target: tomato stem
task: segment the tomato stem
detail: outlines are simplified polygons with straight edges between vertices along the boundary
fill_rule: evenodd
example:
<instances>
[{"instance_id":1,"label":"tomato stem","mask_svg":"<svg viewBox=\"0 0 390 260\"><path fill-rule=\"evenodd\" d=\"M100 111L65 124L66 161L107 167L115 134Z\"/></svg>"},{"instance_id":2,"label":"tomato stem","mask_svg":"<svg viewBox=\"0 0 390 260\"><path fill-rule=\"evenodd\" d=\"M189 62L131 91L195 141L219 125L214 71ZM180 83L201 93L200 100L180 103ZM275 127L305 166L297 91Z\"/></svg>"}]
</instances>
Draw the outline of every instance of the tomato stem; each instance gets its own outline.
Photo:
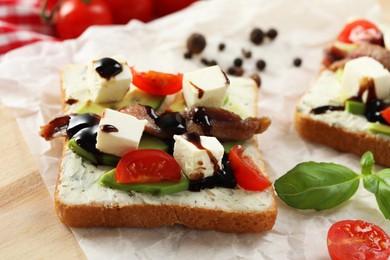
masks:
<instances>
[{"instance_id":1,"label":"tomato stem","mask_svg":"<svg viewBox=\"0 0 390 260\"><path fill-rule=\"evenodd\" d=\"M44 0L42 3L40 10L40 16L42 23L47 24L54 24L53 18L58 11L63 1L64 0L59 0L54 6L51 10L47 10L47 8L48 0Z\"/></svg>"}]
</instances>

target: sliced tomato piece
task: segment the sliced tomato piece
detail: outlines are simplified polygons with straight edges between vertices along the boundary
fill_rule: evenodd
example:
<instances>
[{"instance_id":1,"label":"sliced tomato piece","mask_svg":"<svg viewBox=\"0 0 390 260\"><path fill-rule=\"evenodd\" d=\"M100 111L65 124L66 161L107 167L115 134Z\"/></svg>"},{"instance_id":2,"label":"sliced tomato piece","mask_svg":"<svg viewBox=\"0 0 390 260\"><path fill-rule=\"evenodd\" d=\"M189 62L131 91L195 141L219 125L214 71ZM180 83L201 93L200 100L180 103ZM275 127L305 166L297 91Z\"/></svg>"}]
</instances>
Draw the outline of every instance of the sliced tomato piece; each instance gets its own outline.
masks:
<instances>
[{"instance_id":1,"label":"sliced tomato piece","mask_svg":"<svg viewBox=\"0 0 390 260\"><path fill-rule=\"evenodd\" d=\"M346 43L359 43L364 42L376 44L383 46L384 44L383 35L379 28L373 23L367 20L360 19L349 23L346 25L339 35L337 39L338 41Z\"/></svg>"},{"instance_id":2,"label":"sliced tomato piece","mask_svg":"<svg viewBox=\"0 0 390 260\"><path fill-rule=\"evenodd\" d=\"M176 93L182 89L182 79L183 75L179 73L180 74L173 74L158 72L156 71L138 72L133 68L135 67L130 67L133 77L133 84L142 90L151 94L160 95L167 95Z\"/></svg>"},{"instance_id":3,"label":"sliced tomato piece","mask_svg":"<svg viewBox=\"0 0 390 260\"><path fill-rule=\"evenodd\" d=\"M383 119L390 125L390 107L387 107L387 108L381 111L380 113Z\"/></svg>"},{"instance_id":4,"label":"sliced tomato piece","mask_svg":"<svg viewBox=\"0 0 390 260\"><path fill-rule=\"evenodd\" d=\"M236 145L229 151L229 160L235 177L238 185L246 190L257 191L261 191L265 189L271 185L271 183L268 179L260 170L254 163L251 158L243 154L244 151L241 145Z\"/></svg>"},{"instance_id":5,"label":"sliced tomato piece","mask_svg":"<svg viewBox=\"0 0 390 260\"><path fill-rule=\"evenodd\" d=\"M383 229L371 223L360 220L345 220L334 223L329 229L327 239L328 250L330 255L333 260L356 259L366 259L387 260L390 255L390 238Z\"/></svg>"},{"instance_id":6,"label":"sliced tomato piece","mask_svg":"<svg viewBox=\"0 0 390 260\"><path fill-rule=\"evenodd\" d=\"M153 149L142 149L138 150L135 150L128 153L121 158L116 169L116 179L118 183L148 183L164 181L179 182L181 178L181 173L180 166L172 156L165 151Z\"/></svg>"}]
</instances>

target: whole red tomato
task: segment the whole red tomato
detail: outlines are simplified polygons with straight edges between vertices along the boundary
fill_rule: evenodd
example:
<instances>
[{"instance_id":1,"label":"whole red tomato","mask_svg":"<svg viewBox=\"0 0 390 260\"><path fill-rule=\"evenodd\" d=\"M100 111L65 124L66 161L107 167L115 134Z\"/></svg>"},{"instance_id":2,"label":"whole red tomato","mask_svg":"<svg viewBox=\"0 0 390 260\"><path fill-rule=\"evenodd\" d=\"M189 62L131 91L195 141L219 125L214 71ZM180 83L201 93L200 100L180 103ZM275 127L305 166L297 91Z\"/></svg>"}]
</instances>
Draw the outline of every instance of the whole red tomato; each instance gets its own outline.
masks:
<instances>
[{"instance_id":1,"label":"whole red tomato","mask_svg":"<svg viewBox=\"0 0 390 260\"><path fill-rule=\"evenodd\" d=\"M153 17L152 10L153 12L153 4L152 0L105 0L106 3L111 11L113 18L113 22L116 24L125 24L132 19L137 19L146 22L150 21Z\"/></svg>"},{"instance_id":2,"label":"whole red tomato","mask_svg":"<svg viewBox=\"0 0 390 260\"><path fill-rule=\"evenodd\" d=\"M153 12L156 17L160 17L177 11L182 9L197 1L198 0L153 0Z\"/></svg>"},{"instance_id":3,"label":"whole red tomato","mask_svg":"<svg viewBox=\"0 0 390 260\"><path fill-rule=\"evenodd\" d=\"M87 28L92 25L101 25L112 24L112 16L109 8L103 0L64 0L61 4L57 13L54 21L57 34L58 38L65 39L76 38Z\"/></svg>"}]
</instances>

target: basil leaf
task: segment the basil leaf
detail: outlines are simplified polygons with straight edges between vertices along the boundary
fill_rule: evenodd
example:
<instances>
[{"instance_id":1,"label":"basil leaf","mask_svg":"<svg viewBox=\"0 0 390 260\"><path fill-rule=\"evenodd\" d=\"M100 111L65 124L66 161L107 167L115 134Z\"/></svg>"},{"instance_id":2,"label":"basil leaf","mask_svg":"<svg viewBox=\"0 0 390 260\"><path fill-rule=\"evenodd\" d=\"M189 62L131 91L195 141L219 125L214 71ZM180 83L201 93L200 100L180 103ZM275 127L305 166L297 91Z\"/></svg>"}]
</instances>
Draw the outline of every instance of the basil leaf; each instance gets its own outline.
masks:
<instances>
[{"instance_id":1,"label":"basil leaf","mask_svg":"<svg viewBox=\"0 0 390 260\"><path fill-rule=\"evenodd\" d=\"M361 175L357 174L348 168L344 166L332 163L303 162L299 164L283 176L276 180L274 184L276 192L281 199L287 204L292 207L300 209L309 209L322 210L332 208L337 206L349 199L355 193L358 188Z\"/></svg>"},{"instance_id":2,"label":"basil leaf","mask_svg":"<svg viewBox=\"0 0 390 260\"><path fill-rule=\"evenodd\" d=\"M375 161L372 152L368 151L366 152L365 152L361 158L360 162L361 170L363 175L367 175L372 174L373 169L374 171Z\"/></svg>"},{"instance_id":3,"label":"basil leaf","mask_svg":"<svg viewBox=\"0 0 390 260\"><path fill-rule=\"evenodd\" d=\"M390 170L389 168L380 171L375 174L378 180L378 187L377 191L375 195L379 208L385 217L386 219L390 219Z\"/></svg>"},{"instance_id":4,"label":"basil leaf","mask_svg":"<svg viewBox=\"0 0 390 260\"><path fill-rule=\"evenodd\" d=\"M371 175L364 175L363 178L363 182L364 188L374 194L378 191L379 181L379 180L376 175L369 174Z\"/></svg>"}]
</instances>

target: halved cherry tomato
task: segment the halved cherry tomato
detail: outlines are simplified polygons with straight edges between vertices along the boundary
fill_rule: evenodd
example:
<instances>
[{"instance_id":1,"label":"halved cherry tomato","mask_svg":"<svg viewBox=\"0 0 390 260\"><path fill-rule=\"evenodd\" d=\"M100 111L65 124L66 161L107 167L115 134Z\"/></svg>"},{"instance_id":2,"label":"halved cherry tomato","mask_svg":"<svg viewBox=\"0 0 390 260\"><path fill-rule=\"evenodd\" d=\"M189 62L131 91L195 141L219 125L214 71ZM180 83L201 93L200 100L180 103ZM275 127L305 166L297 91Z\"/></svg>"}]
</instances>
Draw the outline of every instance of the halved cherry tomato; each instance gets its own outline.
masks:
<instances>
[{"instance_id":1,"label":"halved cherry tomato","mask_svg":"<svg viewBox=\"0 0 390 260\"><path fill-rule=\"evenodd\" d=\"M118 183L147 183L165 181L178 182L181 178L181 172L180 167L174 158L169 154L162 150L148 149L142 149L129 152L122 157L119 162L116 169L116 178Z\"/></svg>"},{"instance_id":2,"label":"halved cherry tomato","mask_svg":"<svg viewBox=\"0 0 390 260\"><path fill-rule=\"evenodd\" d=\"M364 42L376 44L383 46L384 45L383 34L377 26L371 22L366 20L360 19L361 20L356 20L347 24L339 35L337 39L338 41L346 43L359 43Z\"/></svg>"},{"instance_id":3,"label":"halved cherry tomato","mask_svg":"<svg viewBox=\"0 0 390 260\"><path fill-rule=\"evenodd\" d=\"M371 223L360 220L344 220L336 223L331 226L328 232L327 240L328 250L330 255L333 260L356 259L366 259L387 260L390 255L390 238L383 229Z\"/></svg>"},{"instance_id":4,"label":"halved cherry tomato","mask_svg":"<svg viewBox=\"0 0 390 260\"><path fill-rule=\"evenodd\" d=\"M389 124L390 124L390 107L387 107L387 108L381 111L380 113L383 119Z\"/></svg>"},{"instance_id":5,"label":"halved cherry tomato","mask_svg":"<svg viewBox=\"0 0 390 260\"><path fill-rule=\"evenodd\" d=\"M134 67L130 67L133 77L133 84L142 90L151 94L160 95L167 95L176 93L182 89L182 79L183 75L179 73L180 74L172 74L153 71L143 72L137 72Z\"/></svg>"},{"instance_id":6,"label":"halved cherry tomato","mask_svg":"<svg viewBox=\"0 0 390 260\"><path fill-rule=\"evenodd\" d=\"M246 190L257 191L262 191L272 184L263 174L254 163L248 156L243 155L244 150L240 145L236 145L230 150L229 155L229 160L235 177L238 185Z\"/></svg>"}]
</instances>

